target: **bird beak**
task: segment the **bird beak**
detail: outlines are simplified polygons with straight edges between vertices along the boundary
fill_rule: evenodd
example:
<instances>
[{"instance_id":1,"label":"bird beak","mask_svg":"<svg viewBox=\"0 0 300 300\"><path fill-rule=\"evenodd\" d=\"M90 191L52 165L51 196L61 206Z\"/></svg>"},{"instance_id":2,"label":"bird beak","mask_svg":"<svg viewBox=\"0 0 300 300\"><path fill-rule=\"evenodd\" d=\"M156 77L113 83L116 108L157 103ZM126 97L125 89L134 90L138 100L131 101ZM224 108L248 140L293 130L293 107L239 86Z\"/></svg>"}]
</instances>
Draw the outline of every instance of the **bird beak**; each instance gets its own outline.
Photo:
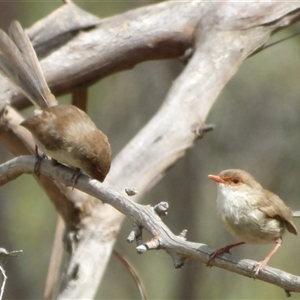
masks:
<instances>
[{"instance_id":1,"label":"bird beak","mask_svg":"<svg viewBox=\"0 0 300 300\"><path fill-rule=\"evenodd\" d=\"M209 178L214 181L218 183L225 183L224 179L223 179L218 175L208 175Z\"/></svg>"}]
</instances>

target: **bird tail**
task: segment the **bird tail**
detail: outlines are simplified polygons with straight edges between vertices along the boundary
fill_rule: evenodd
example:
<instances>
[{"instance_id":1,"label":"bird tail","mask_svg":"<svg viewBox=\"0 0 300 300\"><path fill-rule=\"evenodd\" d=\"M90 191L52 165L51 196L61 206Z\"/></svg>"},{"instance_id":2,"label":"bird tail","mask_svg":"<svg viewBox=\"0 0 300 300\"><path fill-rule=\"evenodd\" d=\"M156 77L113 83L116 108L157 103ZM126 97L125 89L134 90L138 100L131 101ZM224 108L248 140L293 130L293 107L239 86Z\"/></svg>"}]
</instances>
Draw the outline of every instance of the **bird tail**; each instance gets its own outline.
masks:
<instances>
[{"instance_id":1,"label":"bird tail","mask_svg":"<svg viewBox=\"0 0 300 300\"><path fill-rule=\"evenodd\" d=\"M14 84L21 89L24 94L33 104L39 108L45 108L51 106L58 104L57 103L46 82L44 77L38 60L36 54L28 37L18 21L13 21L9 28L9 36L2 30L0 30L0 72Z\"/></svg>"}]
</instances>

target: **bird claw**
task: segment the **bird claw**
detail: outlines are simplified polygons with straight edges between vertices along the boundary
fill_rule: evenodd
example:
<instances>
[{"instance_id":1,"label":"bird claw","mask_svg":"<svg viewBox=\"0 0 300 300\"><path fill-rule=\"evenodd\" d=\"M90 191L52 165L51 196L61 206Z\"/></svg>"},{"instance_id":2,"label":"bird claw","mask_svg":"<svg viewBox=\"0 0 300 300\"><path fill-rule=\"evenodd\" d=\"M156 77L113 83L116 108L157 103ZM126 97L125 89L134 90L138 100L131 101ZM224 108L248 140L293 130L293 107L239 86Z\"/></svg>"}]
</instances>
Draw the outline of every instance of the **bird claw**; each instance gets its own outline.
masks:
<instances>
[{"instance_id":1,"label":"bird claw","mask_svg":"<svg viewBox=\"0 0 300 300\"><path fill-rule=\"evenodd\" d=\"M207 267L213 267L210 264L211 261L216 257L224 253L230 253L230 248L232 247L226 246L225 247L218 249L209 255L210 258L209 259L207 263L206 264Z\"/></svg>"},{"instance_id":2,"label":"bird claw","mask_svg":"<svg viewBox=\"0 0 300 300\"><path fill-rule=\"evenodd\" d=\"M77 167L73 174L71 178L72 183L73 182L72 186L72 190L74 189L75 185L76 185L78 180L82 173L80 169L78 168Z\"/></svg>"},{"instance_id":3,"label":"bird claw","mask_svg":"<svg viewBox=\"0 0 300 300\"><path fill-rule=\"evenodd\" d=\"M210 258L207 263L206 265L209 267L211 267L210 264L211 260L212 260L217 256L224 253L228 253L231 254L230 251L230 249L241 245L245 244L245 242L239 242L237 243L231 244L219 249L218 249L211 254L210 253Z\"/></svg>"},{"instance_id":4,"label":"bird claw","mask_svg":"<svg viewBox=\"0 0 300 300\"><path fill-rule=\"evenodd\" d=\"M37 146L35 146L35 151L36 161L34 167L34 172L37 176L38 178L40 174L40 172L39 171L41 163L43 159L47 158L47 157L44 153L41 155L39 155Z\"/></svg>"},{"instance_id":5,"label":"bird claw","mask_svg":"<svg viewBox=\"0 0 300 300\"><path fill-rule=\"evenodd\" d=\"M258 276L259 273L261 269L265 267L266 263L265 261L261 261L261 262L256 263L253 268L253 271L256 273L253 275Z\"/></svg>"}]
</instances>

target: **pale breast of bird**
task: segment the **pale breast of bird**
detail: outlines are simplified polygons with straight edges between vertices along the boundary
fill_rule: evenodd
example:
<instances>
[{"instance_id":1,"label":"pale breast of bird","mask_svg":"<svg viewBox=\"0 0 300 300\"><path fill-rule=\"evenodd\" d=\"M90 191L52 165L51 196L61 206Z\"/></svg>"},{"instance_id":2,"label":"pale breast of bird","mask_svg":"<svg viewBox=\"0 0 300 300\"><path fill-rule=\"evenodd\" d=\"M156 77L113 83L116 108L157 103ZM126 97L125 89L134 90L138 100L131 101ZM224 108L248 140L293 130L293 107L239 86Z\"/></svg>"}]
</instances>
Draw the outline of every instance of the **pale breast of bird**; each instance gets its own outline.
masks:
<instances>
[{"instance_id":1,"label":"pale breast of bird","mask_svg":"<svg viewBox=\"0 0 300 300\"><path fill-rule=\"evenodd\" d=\"M217 213L223 224L236 238L250 244L259 244L272 243L277 238L281 236L284 230L284 227L279 220L263 217L264 213L258 209L258 207L253 208L253 202L250 207L250 198L253 199L253 195L245 195L245 189L241 194L238 189L225 187L222 183L218 185L217 208Z\"/></svg>"}]
</instances>

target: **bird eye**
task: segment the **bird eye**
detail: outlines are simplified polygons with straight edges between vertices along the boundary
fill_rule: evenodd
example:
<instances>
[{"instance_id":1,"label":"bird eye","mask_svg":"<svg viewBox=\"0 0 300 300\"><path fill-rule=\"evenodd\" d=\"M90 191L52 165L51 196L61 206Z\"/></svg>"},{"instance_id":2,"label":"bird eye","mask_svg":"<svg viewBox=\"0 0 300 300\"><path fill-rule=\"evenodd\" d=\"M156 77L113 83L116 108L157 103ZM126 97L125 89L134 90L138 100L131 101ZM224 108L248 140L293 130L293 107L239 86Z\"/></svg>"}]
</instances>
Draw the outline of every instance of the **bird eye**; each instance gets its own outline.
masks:
<instances>
[{"instance_id":1,"label":"bird eye","mask_svg":"<svg viewBox=\"0 0 300 300\"><path fill-rule=\"evenodd\" d=\"M240 180L235 178L235 179L232 180L234 184L238 184L240 181Z\"/></svg>"}]
</instances>

